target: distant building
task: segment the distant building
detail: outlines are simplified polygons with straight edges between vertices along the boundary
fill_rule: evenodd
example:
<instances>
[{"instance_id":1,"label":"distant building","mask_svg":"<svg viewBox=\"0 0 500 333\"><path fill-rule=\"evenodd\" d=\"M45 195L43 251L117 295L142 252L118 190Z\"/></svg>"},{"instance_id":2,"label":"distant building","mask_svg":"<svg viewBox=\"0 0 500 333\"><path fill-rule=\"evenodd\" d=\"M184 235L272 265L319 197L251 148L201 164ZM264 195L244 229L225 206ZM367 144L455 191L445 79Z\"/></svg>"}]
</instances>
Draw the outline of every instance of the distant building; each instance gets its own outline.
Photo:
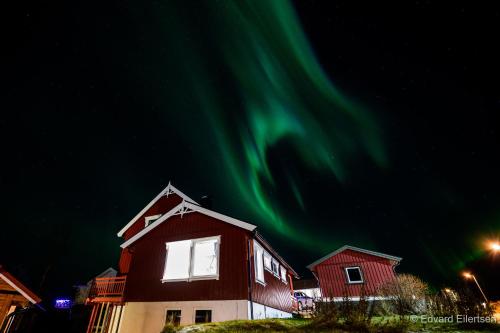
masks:
<instances>
[{"instance_id":1,"label":"distant building","mask_svg":"<svg viewBox=\"0 0 500 333\"><path fill-rule=\"evenodd\" d=\"M103 278L116 277L117 273L118 273L116 269L109 267L104 271L99 274L85 284L79 285L74 286L75 290L76 288L74 300L74 304L84 304L88 296L91 287L96 278Z\"/></svg>"},{"instance_id":2,"label":"distant building","mask_svg":"<svg viewBox=\"0 0 500 333\"><path fill-rule=\"evenodd\" d=\"M307 266L312 272L318 281L320 290L323 297L333 301L340 301L346 297L352 300L359 300L361 296L365 296L370 300L377 300L378 288L384 284L395 279L396 275L395 268L403 258L346 245L329 254Z\"/></svg>"},{"instance_id":3,"label":"distant building","mask_svg":"<svg viewBox=\"0 0 500 333\"><path fill-rule=\"evenodd\" d=\"M309 278L311 279L304 279L294 280L294 291L297 292L302 292L309 297L314 298L312 299L317 299L321 298L321 291L319 287L318 281L314 278Z\"/></svg>"},{"instance_id":4,"label":"distant building","mask_svg":"<svg viewBox=\"0 0 500 333\"><path fill-rule=\"evenodd\" d=\"M119 271L116 277L95 279L86 302L94 306L87 332L150 333L159 333L167 322L175 325L243 319L280 318L291 317L294 307L292 277L297 277L296 273L258 232L256 226L222 214L200 205L173 186L169 184L117 234L124 239L119 265Z\"/></svg>"},{"instance_id":5,"label":"distant building","mask_svg":"<svg viewBox=\"0 0 500 333\"><path fill-rule=\"evenodd\" d=\"M0 332L9 332L9 328L16 323L17 319L15 315L16 311L23 308L40 303L41 299L33 292L11 274L3 267L0 264Z\"/></svg>"}]
</instances>

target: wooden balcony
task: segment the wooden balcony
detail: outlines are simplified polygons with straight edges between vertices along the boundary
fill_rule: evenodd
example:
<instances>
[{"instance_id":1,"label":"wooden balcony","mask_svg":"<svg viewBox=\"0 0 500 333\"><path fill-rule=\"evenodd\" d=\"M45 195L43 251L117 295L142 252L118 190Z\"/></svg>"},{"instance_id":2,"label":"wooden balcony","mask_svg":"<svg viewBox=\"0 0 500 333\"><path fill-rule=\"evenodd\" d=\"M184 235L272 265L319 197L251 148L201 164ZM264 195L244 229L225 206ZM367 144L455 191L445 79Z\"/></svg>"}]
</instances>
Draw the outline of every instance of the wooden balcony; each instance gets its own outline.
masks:
<instances>
[{"instance_id":1,"label":"wooden balcony","mask_svg":"<svg viewBox=\"0 0 500 333\"><path fill-rule=\"evenodd\" d=\"M95 278L90 288L86 303L102 303L106 302L115 303L122 303L126 280L126 276L122 276L118 277L111 277Z\"/></svg>"}]
</instances>

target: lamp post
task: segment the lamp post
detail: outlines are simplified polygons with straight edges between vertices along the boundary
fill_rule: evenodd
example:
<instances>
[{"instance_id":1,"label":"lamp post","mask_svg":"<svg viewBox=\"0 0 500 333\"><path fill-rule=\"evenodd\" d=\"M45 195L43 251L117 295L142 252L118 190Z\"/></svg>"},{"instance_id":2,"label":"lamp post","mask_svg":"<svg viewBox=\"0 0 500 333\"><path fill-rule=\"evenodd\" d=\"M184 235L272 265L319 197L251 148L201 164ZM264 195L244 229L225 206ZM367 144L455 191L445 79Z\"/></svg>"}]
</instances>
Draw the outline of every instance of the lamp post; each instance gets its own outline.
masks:
<instances>
[{"instance_id":1,"label":"lamp post","mask_svg":"<svg viewBox=\"0 0 500 333\"><path fill-rule=\"evenodd\" d=\"M468 272L464 272L463 275L466 279L473 279L476 284L482 295L485 300L486 304L488 304L488 300L486 296L478 282L476 278L472 273Z\"/></svg>"},{"instance_id":2,"label":"lamp post","mask_svg":"<svg viewBox=\"0 0 500 333\"><path fill-rule=\"evenodd\" d=\"M500 242L493 242L489 244L489 249L494 253L500 253Z\"/></svg>"}]
</instances>

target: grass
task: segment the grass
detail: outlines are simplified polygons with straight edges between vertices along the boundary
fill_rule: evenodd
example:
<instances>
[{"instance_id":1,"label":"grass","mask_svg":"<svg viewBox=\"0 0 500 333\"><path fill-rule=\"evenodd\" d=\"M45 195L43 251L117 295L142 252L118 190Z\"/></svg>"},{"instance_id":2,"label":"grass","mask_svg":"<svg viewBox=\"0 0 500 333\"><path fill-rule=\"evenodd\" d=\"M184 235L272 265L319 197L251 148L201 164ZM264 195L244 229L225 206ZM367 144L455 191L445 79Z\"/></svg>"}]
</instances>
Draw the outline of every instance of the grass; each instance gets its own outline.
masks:
<instances>
[{"instance_id":1,"label":"grass","mask_svg":"<svg viewBox=\"0 0 500 333\"><path fill-rule=\"evenodd\" d=\"M301 319L297 318L289 319L242 320L229 321L225 322L201 324L182 327L181 328L167 327L162 333L178 332L181 333L193 333L197 332L210 333L283 333L337 333L352 332L385 333L420 332L467 333L500 333L500 325L484 325L480 327L470 328L465 329L456 324L425 323L405 321L403 322L396 317L374 317L368 329L365 327L356 328L347 326L342 324L330 325L326 325L318 324L309 319Z\"/></svg>"}]
</instances>

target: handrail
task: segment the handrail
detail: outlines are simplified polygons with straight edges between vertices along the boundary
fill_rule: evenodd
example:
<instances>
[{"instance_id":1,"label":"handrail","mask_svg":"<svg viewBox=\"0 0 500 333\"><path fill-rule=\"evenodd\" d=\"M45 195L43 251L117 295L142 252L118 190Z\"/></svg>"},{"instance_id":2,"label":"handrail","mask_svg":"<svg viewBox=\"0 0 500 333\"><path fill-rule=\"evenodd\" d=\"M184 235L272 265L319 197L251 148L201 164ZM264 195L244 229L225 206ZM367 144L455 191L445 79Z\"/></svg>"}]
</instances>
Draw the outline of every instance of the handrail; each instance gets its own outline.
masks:
<instances>
[{"instance_id":1,"label":"handrail","mask_svg":"<svg viewBox=\"0 0 500 333\"><path fill-rule=\"evenodd\" d=\"M89 294L89 298L102 297L119 297L123 296L123 294L125 287L126 280L126 276L122 276L120 277L111 277L95 278L90 289Z\"/></svg>"}]
</instances>

